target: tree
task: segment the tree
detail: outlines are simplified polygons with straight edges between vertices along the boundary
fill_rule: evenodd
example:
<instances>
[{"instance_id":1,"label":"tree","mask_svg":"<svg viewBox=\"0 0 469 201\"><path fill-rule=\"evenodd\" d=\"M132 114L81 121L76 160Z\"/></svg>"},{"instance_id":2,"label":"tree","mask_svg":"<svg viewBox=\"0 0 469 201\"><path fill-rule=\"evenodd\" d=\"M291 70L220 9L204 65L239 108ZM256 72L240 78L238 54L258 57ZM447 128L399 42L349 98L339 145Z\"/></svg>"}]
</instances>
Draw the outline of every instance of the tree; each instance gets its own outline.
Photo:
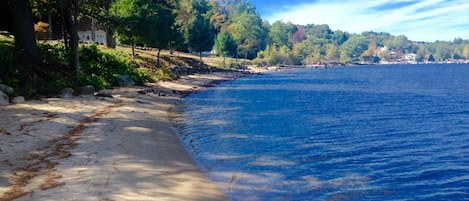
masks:
<instances>
[{"instance_id":1,"label":"tree","mask_svg":"<svg viewBox=\"0 0 469 201\"><path fill-rule=\"evenodd\" d=\"M133 50L137 43L144 45L155 47L158 49L157 58L157 65L159 65L161 49L168 47L172 38L177 35L176 27L174 25L176 15L173 11L175 8L175 2L170 0L161 0L157 1L149 0L117 0L111 7L111 13L118 18L121 23L116 29L117 37L125 44L131 44ZM134 49L133 51L132 50L134 56Z\"/></svg>"},{"instance_id":2,"label":"tree","mask_svg":"<svg viewBox=\"0 0 469 201\"><path fill-rule=\"evenodd\" d=\"M411 44L411 43L407 38L405 35L400 35L396 36L393 36L386 40L384 40L384 44L390 48L390 50L392 50L396 52L398 58L401 58L403 54L407 53L408 50Z\"/></svg>"},{"instance_id":3,"label":"tree","mask_svg":"<svg viewBox=\"0 0 469 201\"><path fill-rule=\"evenodd\" d=\"M64 26L67 34L63 37L67 40L68 38L68 47L71 51L71 66L75 69L77 78L80 74L79 55L78 50L78 39L79 41L76 23L78 20L79 11L78 4L78 0L58 0L59 2L58 7L64 22Z\"/></svg>"},{"instance_id":4,"label":"tree","mask_svg":"<svg viewBox=\"0 0 469 201\"><path fill-rule=\"evenodd\" d=\"M376 44L376 43L375 39L371 39L368 45L368 49L364 51L361 55L362 56L367 56L371 57L375 56L375 53L378 48Z\"/></svg>"},{"instance_id":5,"label":"tree","mask_svg":"<svg viewBox=\"0 0 469 201\"><path fill-rule=\"evenodd\" d=\"M293 46L292 35L298 31L297 26L293 25L291 22L285 23L281 21L275 21L270 28L268 35L271 41L271 44L277 47L278 48L284 46L288 46L291 50Z\"/></svg>"},{"instance_id":6,"label":"tree","mask_svg":"<svg viewBox=\"0 0 469 201\"><path fill-rule=\"evenodd\" d=\"M236 55L237 58L239 53L244 54L244 58L254 58L257 53L261 49L262 39L266 37L262 26L262 22L259 16L256 14L245 12L233 19L233 23L229 26L230 34L231 32L238 45L238 52Z\"/></svg>"},{"instance_id":7,"label":"tree","mask_svg":"<svg viewBox=\"0 0 469 201\"><path fill-rule=\"evenodd\" d=\"M176 15L175 11L176 7L176 2L173 0L159 0L155 2L154 0L146 0L149 5L149 10L147 11L150 15L144 22L148 27L141 27L143 30L148 29L142 35L144 36L145 44L158 48L157 59L157 65L160 65L160 55L161 49L168 48L173 38L178 38L179 33L175 24Z\"/></svg>"},{"instance_id":8,"label":"tree","mask_svg":"<svg viewBox=\"0 0 469 201\"><path fill-rule=\"evenodd\" d=\"M326 39L326 41L329 41L332 37L333 32L331 30L328 25L325 24L319 25L310 24L305 27L305 34L310 37L314 37L319 38Z\"/></svg>"},{"instance_id":9,"label":"tree","mask_svg":"<svg viewBox=\"0 0 469 201\"><path fill-rule=\"evenodd\" d=\"M22 58L29 63L36 65L40 64L41 58L36 42L33 19L32 11L30 5L29 0L8 0L8 4L12 15L12 31L15 37L15 49L19 57Z\"/></svg>"},{"instance_id":10,"label":"tree","mask_svg":"<svg viewBox=\"0 0 469 201\"><path fill-rule=\"evenodd\" d=\"M41 64L42 60L39 50L36 43L36 35L35 37L33 18L32 11L30 5L29 0L9 0L6 2L10 16L9 17L13 18L9 22L10 28L14 36L15 52L17 60L23 64L17 70L21 72L20 74L22 80L21 84L24 89L30 89L33 84L33 68L38 66Z\"/></svg>"},{"instance_id":11,"label":"tree","mask_svg":"<svg viewBox=\"0 0 469 201\"><path fill-rule=\"evenodd\" d=\"M330 62L333 61L338 61L339 56L338 53L338 47L333 44L328 44L326 47L326 52L325 59Z\"/></svg>"},{"instance_id":12,"label":"tree","mask_svg":"<svg viewBox=\"0 0 469 201\"><path fill-rule=\"evenodd\" d=\"M352 35L341 47L340 54L341 62L349 62L354 60L358 60L358 58L367 48L369 43L365 37L361 35Z\"/></svg>"},{"instance_id":13,"label":"tree","mask_svg":"<svg viewBox=\"0 0 469 201\"><path fill-rule=\"evenodd\" d=\"M53 38L52 37L52 30L60 30L62 33L54 35L57 37L61 37L64 41L66 49L70 54L69 62L70 66L74 68L76 76L78 77L80 73L79 57L78 52L78 36L77 29L76 25L83 9L81 8L89 8L90 0L42 0L40 1L30 1L34 5L33 9L35 16L42 20L46 17L49 24L49 33L50 31L49 39ZM56 29L51 28L56 25L58 25ZM55 22L53 24L53 17Z\"/></svg>"},{"instance_id":14,"label":"tree","mask_svg":"<svg viewBox=\"0 0 469 201\"><path fill-rule=\"evenodd\" d=\"M301 43L302 41L306 40L307 37L306 36L304 30L304 26L300 25L296 25L296 32L292 34L291 40L293 43L293 44L297 43Z\"/></svg>"},{"instance_id":15,"label":"tree","mask_svg":"<svg viewBox=\"0 0 469 201\"><path fill-rule=\"evenodd\" d=\"M142 18L145 18L143 11L139 10L139 4L142 4L137 0L116 0L111 6L110 10L110 14L115 17L119 21L119 25L115 29L116 33L116 37L120 40L121 43L131 45L132 53L132 58L135 59L135 47L136 43L143 42L141 34L139 34L145 30L138 30L137 28L146 26L138 24L143 22Z\"/></svg>"},{"instance_id":16,"label":"tree","mask_svg":"<svg viewBox=\"0 0 469 201\"><path fill-rule=\"evenodd\" d=\"M331 37L332 43L338 46L342 45L344 42L348 40L350 36L349 33L338 30L339 31L334 31L334 32Z\"/></svg>"},{"instance_id":17,"label":"tree","mask_svg":"<svg viewBox=\"0 0 469 201\"><path fill-rule=\"evenodd\" d=\"M220 33L222 29L224 29L225 28L227 23L228 23L228 18L227 14L223 8L220 5L218 0L210 0L209 4L212 9L212 12L210 16L210 22L214 28L216 33Z\"/></svg>"},{"instance_id":18,"label":"tree","mask_svg":"<svg viewBox=\"0 0 469 201\"><path fill-rule=\"evenodd\" d=\"M194 0L181 0L178 5L178 9L176 19L176 23L182 36L183 42L182 46L183 45L186 49L187 48L189 41L190 33L191 29L196 17L197 12L194 8Z\"/></svg>"},{"instance_id":19,"label":"tree","mask_svg":"<svg viewBox=\"0 0 469 201\"><path fill-rule=\"evenodd\" d=\"M436 47L437 47L434 55L437 59L442 61L443 60L450 59L452 56L452 50L449 43L443 42L437 42L435 43Z\"/></svg>"},{"instance_id":20,"label":"tree","mask_svg":"<svg viewBox=\"0 0 469 201\"><path fill-rule=\"evenodd\" d=\"M185 43L191 51L199 52L201 63L202 61L201 51L209 51L213 47L215 36L215 31L210 21L210 15L213 11L209 4L204 0L180 0L176 23L177 23L184 39Z\"/></svg>"},{"instance_id":21,"label":"tree","mask_svg":"<svg viewBox=\"0 0 469 201\"><path fill-rule=\"evenodd\" d=\"M469 44L467 44L466 46L465 44L463 51L462 56L466 58L467 59L469 59Z\"/></svg>"},{"instance_id":22,"label":"tree","mask_svg":"<svg viewBox=\"0 0 469 201\"><path fill-rule=\"evenodd\" d=\"M210 50L213 46L214 42L214 33L213 28L210 23L208 19L200 15L199 14L196 18L196 19L192 25L190 30L189 41L189 47L194 51L198 52L200 57L200 62L202 62L202 51L206 51Z\"/></svg>"},{"instance_id":23,"label":"tree","mask_svg":"<svg viewBox=\"0 0 469 201\"><path fill-rule=\"evenodd\" d=\"M218 34L218 35L215 42L215 47L218 54L223 56L223 67L225 67L225 60L227 55L232 55L235 53L236 49L237 46L235 41L229 32L225 31L223 31Z\"/></svg>"}]
</instances>

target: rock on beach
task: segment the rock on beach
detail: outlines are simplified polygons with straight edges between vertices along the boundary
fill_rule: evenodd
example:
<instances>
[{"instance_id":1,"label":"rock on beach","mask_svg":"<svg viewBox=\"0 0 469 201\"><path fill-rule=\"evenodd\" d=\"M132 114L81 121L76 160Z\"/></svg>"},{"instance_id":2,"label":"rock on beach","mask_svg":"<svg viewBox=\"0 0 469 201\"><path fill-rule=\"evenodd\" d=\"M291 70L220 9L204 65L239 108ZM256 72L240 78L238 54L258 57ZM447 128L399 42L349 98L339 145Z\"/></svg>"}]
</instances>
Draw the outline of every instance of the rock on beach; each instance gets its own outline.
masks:
<instances>
[{"instance_id":1,"label":"rock on beach","mask_svg":"<svg viewBox=\"0 0 469 201\"><path fill-rule=\"evenodd\" d=\"M0 84L0 91L1 91L7 94L12 94L14 93L14 89L13 88L3 84Z\"/></svg>"},{"instance_id":2,"label":"rock on beach","mask_svg":"<svg viewBox=\"0 0 469 201\"><path fill-rule=\"evenodd\" d=\"M0 106L8 105L9 103L9 98L1 89L0 91Z\"/></svg>"}]
</instances>

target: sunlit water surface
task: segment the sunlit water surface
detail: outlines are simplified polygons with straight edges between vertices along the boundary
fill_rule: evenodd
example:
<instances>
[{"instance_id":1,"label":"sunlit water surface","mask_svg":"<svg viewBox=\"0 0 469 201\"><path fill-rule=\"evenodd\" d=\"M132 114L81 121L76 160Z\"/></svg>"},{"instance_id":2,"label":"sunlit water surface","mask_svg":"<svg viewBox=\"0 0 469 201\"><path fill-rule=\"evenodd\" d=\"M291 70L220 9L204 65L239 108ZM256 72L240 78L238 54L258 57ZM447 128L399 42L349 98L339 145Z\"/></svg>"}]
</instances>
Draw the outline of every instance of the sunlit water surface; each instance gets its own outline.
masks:
<instances>
[{"instance_id":1,"label":"sunlit water surface","mask_svg":"<svg viewBox=\"0 0 469 201\"><path fill-rule=\"evenodd\" d=\"M224 83L217 87L188 96L180 102L176 121L181 131L181 139L202 169L206 171L209 178L216 182L224 192L234 200L449 200L469 200L469 65L401 65L397 66L378 66L344 68L297 70L250 77Z\"/></svg>"}]
</instances>

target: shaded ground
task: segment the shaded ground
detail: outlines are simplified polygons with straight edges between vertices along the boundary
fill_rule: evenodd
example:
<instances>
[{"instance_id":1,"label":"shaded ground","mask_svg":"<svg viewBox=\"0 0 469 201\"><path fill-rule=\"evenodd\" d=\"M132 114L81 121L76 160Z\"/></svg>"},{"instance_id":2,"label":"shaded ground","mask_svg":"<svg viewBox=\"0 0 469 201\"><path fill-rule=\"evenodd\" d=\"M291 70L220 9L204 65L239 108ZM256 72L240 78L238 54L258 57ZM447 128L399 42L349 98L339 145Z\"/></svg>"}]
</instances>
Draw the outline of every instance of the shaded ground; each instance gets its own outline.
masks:
<instances>
[{"instance_id":1,"label":"shaded ground","mask_svg":"<svg viewBox=\"0 0 469 201\"><path fill-rule=\"evenodd\" d=\"M219 81L238 77L241 73L217 73L208 75L186 76L174 82L162 82L149 87L121 88L112 91L114 98L81 97L70 99L46 99L39 101L30 101L25 104L11 105L0 108L0 200L86 200L228 200L212 182L208 181L181 144L168 119L168 111L177 99L191 91L210 86Z\"/></svg>"}]
</instances>

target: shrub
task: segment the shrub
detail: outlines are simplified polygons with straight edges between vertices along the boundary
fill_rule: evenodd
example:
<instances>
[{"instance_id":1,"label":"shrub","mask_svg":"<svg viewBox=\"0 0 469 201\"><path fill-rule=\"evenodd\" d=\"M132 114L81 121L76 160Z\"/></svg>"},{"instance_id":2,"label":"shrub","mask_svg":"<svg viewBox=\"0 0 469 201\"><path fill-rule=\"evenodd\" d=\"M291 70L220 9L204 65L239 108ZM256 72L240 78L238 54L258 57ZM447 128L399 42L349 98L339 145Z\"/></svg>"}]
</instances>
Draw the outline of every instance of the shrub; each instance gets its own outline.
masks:
<instances>
[{"instance_id":1,"label":"shrub","mask_svg":"<svg viewBox=\"0 0 469 201\"><path fill-rule=\"evenodd\" d=\"M65 62L69 60L70 54L66 49L65 45L62 43L57 43L53 44L47 43L38 43L38 47L40 50L44 59L47 61L54 60Z\"/></svg>"},{"instance_id":2,"label":"shrub","mask_svg":"<svg viewBox=\"0 0 469 201\"><path fill-rule=\"evenodd\" d=\"M90 84L99 89L112 87L110 86L117 83L117 75L124 74L131 76L134 81L139 84L143 84L144 82L152 80L148 72L144 69L137 68L138 64L136 62L132 62L128 55L115 51L100 51L96 45L82 47L80 51L81 67L81 73L82 75L79 80L82 85Z\"/></svg>"},{"instance_id":3,"label":"shrub","mask_svg":"<svg viewBox=\"0 0 469 201\"><path fill-rule=\"evenodd\" d=\"M80 61L80 77L76 78L74 70L69 64L71 55L63 43L37 43L43 58L43 63L39 66L25 66L20 64L20 59L16 57L13 50L14 44L12 39L5 38L0 36L0 82L13 87L18 95L31 97L36 93L47 95L55 94L63 88L85 85L92 85L98 89L109 88L117 82L117 75L122 74L128 75L138 84L142 84L149 81L156 81L162 79L171 79L171 75L168 70L155 68L147 62L140 60L132 60L129 55L123 52L112 50L100 50L96 45L84 46L80 47L79 53ZM28 86L24 85L24 69L33 69L33 73L27 75L31 82Z\"/></svg>"}]
</instances>

